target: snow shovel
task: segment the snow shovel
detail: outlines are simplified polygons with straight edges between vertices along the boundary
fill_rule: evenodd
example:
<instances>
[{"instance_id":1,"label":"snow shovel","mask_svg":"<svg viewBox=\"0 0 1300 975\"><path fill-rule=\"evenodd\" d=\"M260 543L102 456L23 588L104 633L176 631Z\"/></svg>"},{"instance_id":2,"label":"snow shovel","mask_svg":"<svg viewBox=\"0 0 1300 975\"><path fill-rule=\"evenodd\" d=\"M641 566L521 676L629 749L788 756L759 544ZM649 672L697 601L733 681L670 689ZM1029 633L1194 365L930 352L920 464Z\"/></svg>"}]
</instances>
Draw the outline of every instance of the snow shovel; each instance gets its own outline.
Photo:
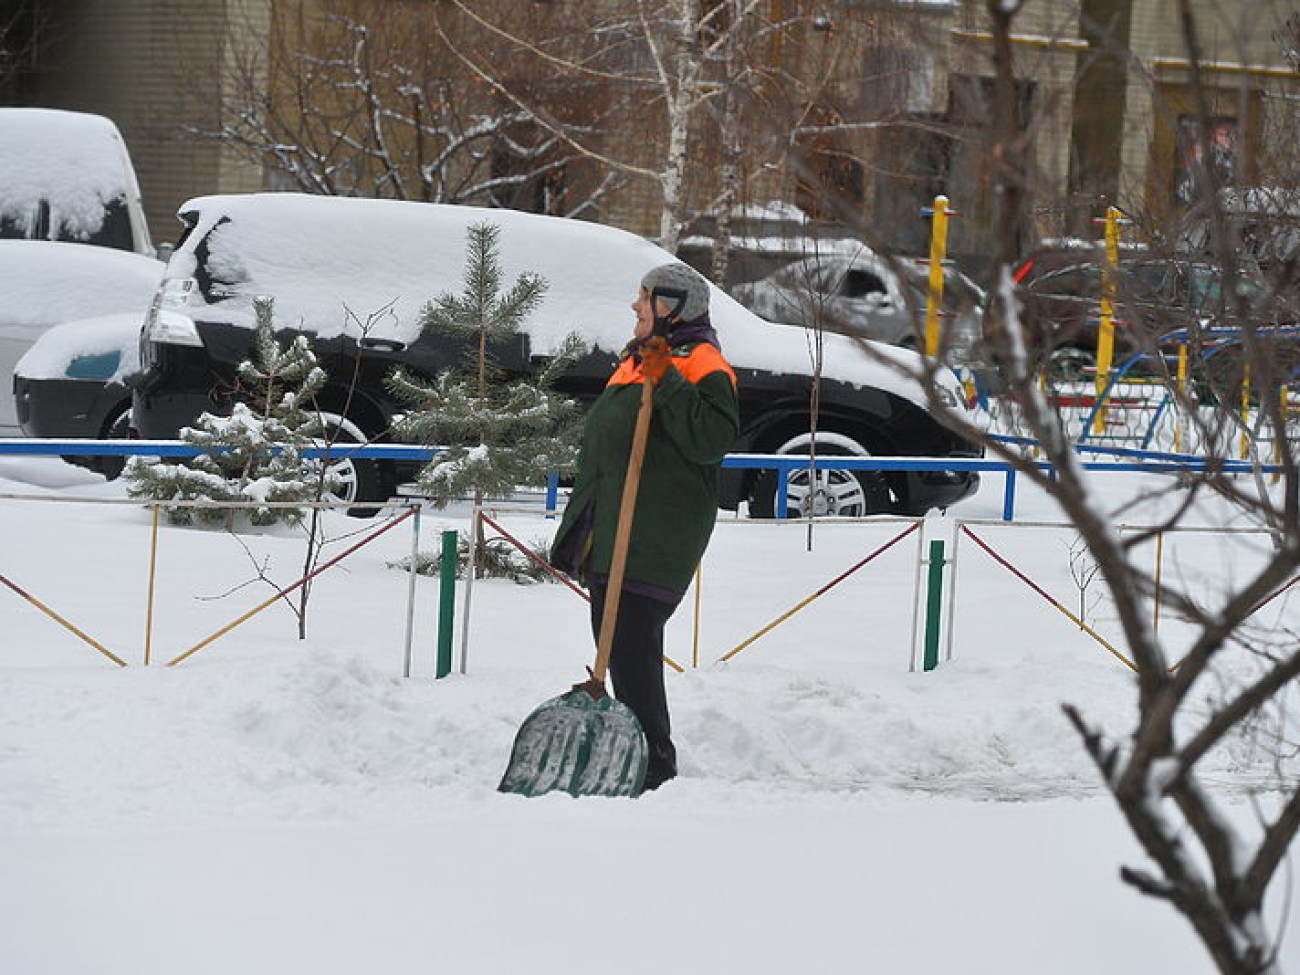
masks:
<instances>
[{"instance_id":1,"label":"snow shovel","mask_svg":"<svg viewBox=\"0 0 1300 975\"><path fill-rule=\"evenodd\" d=\"M644 733L633 711L607 694L605 682L624 576L634 511L652 411L653 384L644 380L617 524L607 596L603 609L595 664L590 670L590 679L539 706L525 721L516 736L510 762L497 791L535 796L560 789L574 795L637 796L642 792L647 763L647 748Z\"/></svg>"}]
</instances>

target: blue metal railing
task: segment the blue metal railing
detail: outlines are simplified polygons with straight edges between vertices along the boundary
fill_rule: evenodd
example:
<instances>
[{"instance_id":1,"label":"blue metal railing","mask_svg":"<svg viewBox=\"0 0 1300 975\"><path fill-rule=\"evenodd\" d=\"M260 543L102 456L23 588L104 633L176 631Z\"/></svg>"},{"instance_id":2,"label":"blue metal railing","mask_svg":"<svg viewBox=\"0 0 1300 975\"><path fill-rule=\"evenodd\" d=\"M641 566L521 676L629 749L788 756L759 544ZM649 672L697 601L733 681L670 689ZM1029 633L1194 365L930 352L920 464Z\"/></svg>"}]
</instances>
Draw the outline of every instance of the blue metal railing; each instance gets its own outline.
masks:
<instances>
[{"instance_id":1,"label":"blue metal railing","mask_svg":"<svg viewBox=\"0 0 1300 975\"><path fill-rule=\"evenodd\" d=\"M821 455L813 470L977 472L1004 475L1003 520L1013 521L1017 471L1008 461L980 458ZM0 438L0 456L129 456L194 457L204 450L180 441ZM1179 473L1204 471L1210 467L1229 474L1280 471L1276 464L1256 467L1246 462L1078 443L1075 450L1133 460L1082 461L1084 469L1144 473ZM302 455L309 458L342 458L426 461L433 458L442 448L407 444L338 444L303 449ZM776 516L785 518L789 473L808 470L812 462L808 455L737 453L725 456L722 467L773 470L777 471ZM550 478L546 505L553 510L558 499L558 477ZM1000 436L993 438L1006 443L1030 447L1035 443L1024 438ZM1046 461L1032 461L1038 469L1050 472L1054 466Z\"/></svg>"}]
</instances>

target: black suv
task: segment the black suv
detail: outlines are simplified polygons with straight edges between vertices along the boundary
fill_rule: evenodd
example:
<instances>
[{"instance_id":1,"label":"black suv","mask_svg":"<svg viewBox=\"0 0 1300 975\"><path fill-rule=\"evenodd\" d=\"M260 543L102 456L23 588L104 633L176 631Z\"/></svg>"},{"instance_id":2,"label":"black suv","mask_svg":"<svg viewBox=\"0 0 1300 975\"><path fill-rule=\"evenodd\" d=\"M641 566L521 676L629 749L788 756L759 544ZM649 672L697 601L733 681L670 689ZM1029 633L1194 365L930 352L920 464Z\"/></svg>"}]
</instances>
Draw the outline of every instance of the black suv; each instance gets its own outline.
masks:
<instances>
[{"instance_id":1,"label":"black suv","mask_svg":"<svg viewBox=\"0 0 1300 975\"><path fill-rule=\"evenodd\" d=\"M499 226L499 259L507 282L526 270L540 274L550 284L546 298L517 340L495 351L504 371L521 376L537 369L569 333L578 333L591 350L561 378L559 390L585 403L601 392L632 329L631 303L644 272L673 258L640 237L595 224L504 210L286 194L199 197L181 207L184 230L141 334L141 371L133 377L133 427L145 439L172 439L202 412L227 413L240 394L234 370L250 351L254 297L274 297L276 321L288 323L283 335L307 334L331 381L316 402L341 440L384 442L396 414L406 408L385 389L384 379L399 364L429 376L463 360L464 339L420 330L420 308L435 295L462 291L467 228L483 221ZM826 335L816 449L821 454L977 457L977 449L935 420L917 384L867 356L853 339ZM809 445L810 348L804 330L765 322L715 288L710 313L738 378L743 429L734 451L805 453ZM979 476L969 472L838 473L825 471L815 491L797 476L790 479L789 509L853 515L887 511L916 514L953 504L975 491ZM774 478L756 471L726 470L723 487L725 507L748 501L752 515L770 515L775 509ZM412 472L387 461L357 461L353 498L383 500ZM940 391L962 409L962 389L953 376ZM883 354L907 359L911 353L889 348Z\"/></svg>"}]
</instances>

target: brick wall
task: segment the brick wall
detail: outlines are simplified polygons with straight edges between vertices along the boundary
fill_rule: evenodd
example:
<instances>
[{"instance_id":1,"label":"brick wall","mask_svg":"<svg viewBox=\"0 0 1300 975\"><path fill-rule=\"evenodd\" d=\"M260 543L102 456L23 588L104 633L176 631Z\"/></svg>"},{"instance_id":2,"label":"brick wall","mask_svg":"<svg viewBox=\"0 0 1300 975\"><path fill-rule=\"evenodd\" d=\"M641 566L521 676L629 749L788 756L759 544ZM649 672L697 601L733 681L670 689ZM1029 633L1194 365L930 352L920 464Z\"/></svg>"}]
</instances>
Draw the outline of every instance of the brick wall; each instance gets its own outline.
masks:
<instances>
[{"instance_id":1,"label":"brick wall","mask_svg":"<svg viewBox=\"0 0 1300 975\"><path fill-rule=\"evenodd\" d=\"M140 178L152 234L158 242L175 238L174 211L190 195L262 189L263 173L210 143L184 135L184 127L210 125L221 64L265 39L271 0L51 0L57 41L27 91L32 104L99 112L113 118L124 133ZM834 62L830 99L850 112L872 110L881 72L873 68L884 45L914 45L934 67L930 111L945 111L949 78L958 73L976 79L992 76L984 3L901 5L825 0L835 28L783 42L787 70L814 72ZM1138 63L1131 71L1122 120L1120 202L1145 208L1169 197L1175 145L1165 104L1187 93L1176 0L1132 0L1131 44ZM1272 157L1260 147L1284 127L1300 86L1271 36L1291 0L1254 0L1243 4L1194 0L1202 16L1205 57L1216 65L1206 76L1226 114L1235 102L1257 106L1242 127L1254 158L1263 163ZM1033 82L1040 119L1032 152L1042 195L1062 200L1070 161L1074 78L1090 52L1081 47L1077 0L1028 0L1016 24L1016 72ZM651 178L631 177L602 207L598 219L650 236L659 234L660 190ZM867 172L863 216L870 219L881 194L877 134L863 129L840 140ZM788 169L758 169L746 185L746 201L794 200L796 180ZM629 130L605 133L597 146L625 158L629 147L664 130L649 113L624 115ZM702 207L716 192L710 146L702 146L687 204ZM621 0L557 0L537 11L559 20L618 6ZM908 19L919 26L885 38L890 19ZM1050 214L1040 231L1059 230ZM648 151L636 160L643 163L656 155Z\"/></svg>"},{"instance_id":2,"label":"brick wall","mask_svg":"<svg viewBox=\"0 0 1300 975\"><path fill-rule=\"evenodd\" d=\"M99 113L113 119L124 135L140 181L146 214L155 244L175 240L179 226L174 216L179 205L192 196L218 192L261 189L261 172L230 158L214 144L185 135L184 127L204 123L220 58L225 55L228 17L260 16L259 4L237 0L59 0L51 36L55 39L30 92L33 105Z\"/></svg>"}]
</instances>

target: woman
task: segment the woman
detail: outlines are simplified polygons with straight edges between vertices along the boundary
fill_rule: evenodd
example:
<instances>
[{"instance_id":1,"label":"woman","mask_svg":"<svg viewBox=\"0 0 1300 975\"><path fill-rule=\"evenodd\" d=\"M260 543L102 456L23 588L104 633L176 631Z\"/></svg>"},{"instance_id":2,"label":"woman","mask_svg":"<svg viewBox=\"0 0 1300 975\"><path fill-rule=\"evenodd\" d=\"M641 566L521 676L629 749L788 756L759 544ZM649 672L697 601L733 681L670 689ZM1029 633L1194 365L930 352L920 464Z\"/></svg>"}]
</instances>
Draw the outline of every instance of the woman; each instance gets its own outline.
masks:
<instances>
[{"instance_id":1,"label":"woman","mask_svg":"<svg viewBox=\"0 0 1300 975\"><path fill-rule=\"evenodd\" d=\"M551 551L552 564L590 587L592 630L599 637L620 504L643 382L654 383L652 419L637 499L610 660L614 696L634 711L647 738L648 758L645 789L650 791L677 774L663 675L663 631L690 583L717 518L719 464L739 431L735 374L723 357L716 333L709 321L709 285L684 263L664 264L646 274L632 308L636 317L633 337L624 350L621 363L588 413L575 482Z\"/></svg>"}]
</instances>

